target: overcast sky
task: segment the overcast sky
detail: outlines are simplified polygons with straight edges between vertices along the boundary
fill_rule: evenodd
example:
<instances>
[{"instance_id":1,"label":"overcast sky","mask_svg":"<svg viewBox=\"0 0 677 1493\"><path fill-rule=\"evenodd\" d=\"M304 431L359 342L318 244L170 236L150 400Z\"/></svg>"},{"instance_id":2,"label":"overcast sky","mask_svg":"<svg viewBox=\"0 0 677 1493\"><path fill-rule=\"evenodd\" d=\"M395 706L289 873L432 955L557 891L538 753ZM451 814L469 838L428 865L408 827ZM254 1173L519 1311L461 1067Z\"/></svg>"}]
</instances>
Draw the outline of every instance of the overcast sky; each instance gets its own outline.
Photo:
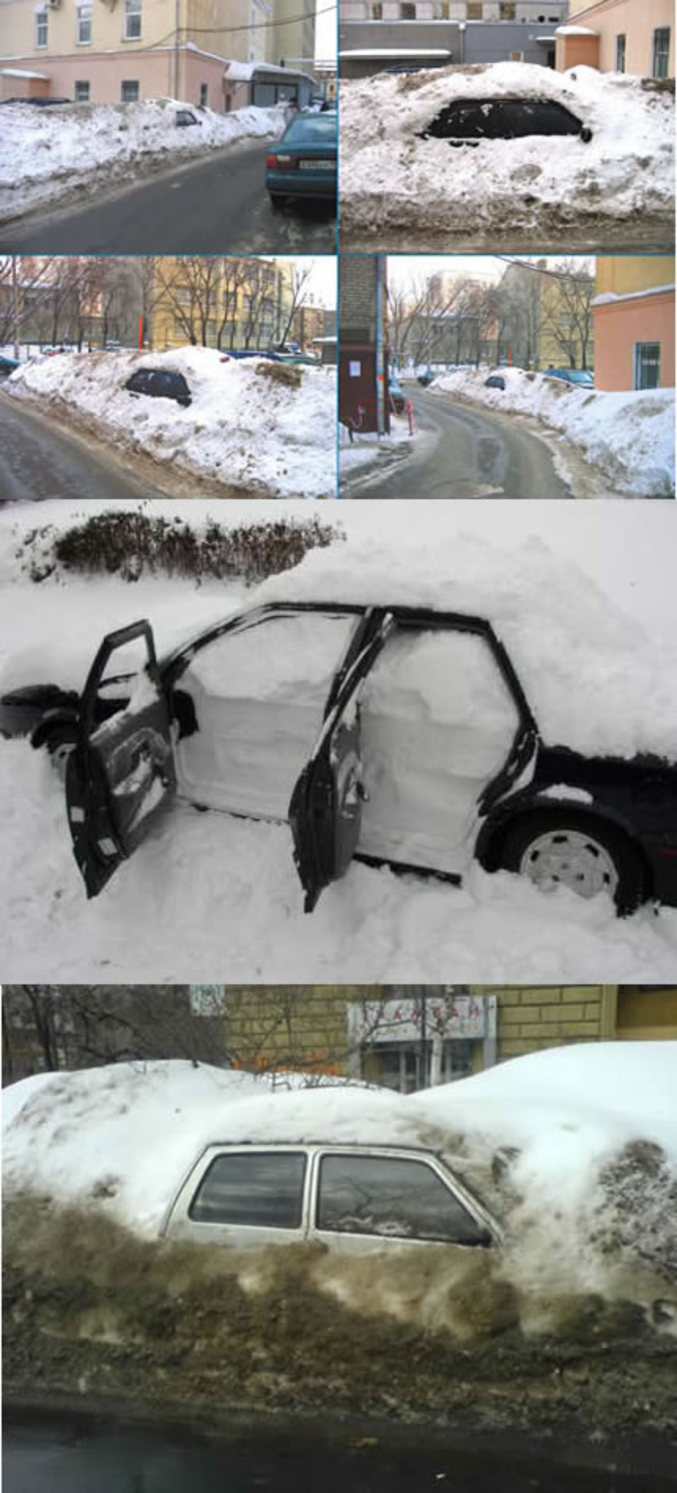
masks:
<instances>
[{"instance_id":1,"label":"overcast sky","mask_svg":"<svg viewBox=\"0 0 677 1493\"><path fill-rule=\"evenodd\" d=\"M469 256L459 255L437 256L428 255L414 256L398 256L388 256L388 283L394 289L405 290L423 276L429 277L438 272L445 272L491 283L499 281L506 267L506 260L510 258L535 263L537 256ZM562 262L561 256L539 256L546 259L547 269L556 269ZM594 272L595 260L589 257L579 256L580 266Z\"/></svg>"},{"instance_id":2,"label":"overcast sky","mask_svg":"<svg viewBox=\"0 0 677 1493\"><path fill-rule=\"evenodd\" d=\"M337 275L336 260L334 256L322 256L318 257L304 256L275 256L277 262L288 261L304 266L309 265L313 268L307 289L312 293L316 302L330 309L335 309L337 294Z\"/></svg>"},{"instance_id":3,"label":"overcast sky","mask_svg":"<svg viewBox=\"0 0 677 1493\"><path fill-rule=\"evenodd\" d=\"M320 60L327 60L332 59L336 56L337 46L337 6L331 4L331 0L316 0L316 12L315 57Z\"/></svg>"}]
</instances>

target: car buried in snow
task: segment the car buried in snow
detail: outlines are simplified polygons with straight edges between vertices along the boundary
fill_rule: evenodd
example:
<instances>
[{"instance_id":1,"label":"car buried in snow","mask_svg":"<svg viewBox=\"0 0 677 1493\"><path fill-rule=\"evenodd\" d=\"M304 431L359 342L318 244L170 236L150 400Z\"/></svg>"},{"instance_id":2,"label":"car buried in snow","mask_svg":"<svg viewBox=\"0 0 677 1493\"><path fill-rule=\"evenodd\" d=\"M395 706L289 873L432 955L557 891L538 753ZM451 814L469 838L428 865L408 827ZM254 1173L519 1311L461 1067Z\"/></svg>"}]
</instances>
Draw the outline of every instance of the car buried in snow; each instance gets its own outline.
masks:
<instances>
[{"instance_id":1,"label":"car buried in snow","mask_svg":"<svg viewBox=\"0 0 677 1493\"><path fill-rule=\"evenodd\" d=\"M677 905L677 765L657 755L598 756L545 740L510 655L489 620L423 606L306 601L254 604L214 625L158 662L151 625L144 619L104 637L81 694L52 683L15 688L0 697L0 735L26 738L64 759L68 821L76 860L90 898L99 894L122 861L135 853L176 798L200 808L289 825L306 911L312 912L324 888L346 875L352 860L460 883L473 864L520 873L546 892L564 886L586 899L606 891L623 914L650 900Z\"/></svg>"},{"instance_id":2,"label":"car buried in snow","mask_svg":"<svg viewBox=\"0 0 677 1493\"><path fill-rule=\"evenodd\" d=\"M577 136L584 144L592 140L592 131L567 108L556 100L514 96L506 97L455 99L442 109L420 134L422 139L437 138L446 140L454 147L477 147L483 142L518 139L533 136Z\"/></svg>"},{"instance_id":3,"label":"car buried in snow","mask_svg":"<svg viewBox=\"0 0 677 1493\"><path fill-rule=\"evenodd\" d=\"M502 1243L501 1226L436 1153L416 1147L315 1144L210 1144L201 1152L168 1208L159 1233L164 1237L185 1242L241 1248L314 1242L342 1252L363 1253L406 1244L490 1248Z\"/></svg>"}]
</instances>

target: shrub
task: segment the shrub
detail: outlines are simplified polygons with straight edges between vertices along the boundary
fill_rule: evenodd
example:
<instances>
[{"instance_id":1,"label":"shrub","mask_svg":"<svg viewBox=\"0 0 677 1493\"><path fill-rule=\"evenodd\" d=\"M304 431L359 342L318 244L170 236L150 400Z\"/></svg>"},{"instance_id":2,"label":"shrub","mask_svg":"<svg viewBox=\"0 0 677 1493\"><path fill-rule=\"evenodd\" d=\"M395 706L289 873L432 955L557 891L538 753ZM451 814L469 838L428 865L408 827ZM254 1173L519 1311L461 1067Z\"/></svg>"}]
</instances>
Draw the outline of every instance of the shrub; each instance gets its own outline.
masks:
<instances>
[{"instance_id":1,"label":"shrub","mask_svg":"<svg viewBox=\"0 0 677 1493\"><path fill-rule=\"evenodd\" d=\"M57 535L53 541L51 565L42 554L42 573L32 572L37 580L57 567L92 574L115 574L130 582L145 573L202 578L238 578L252 583L295 566L310 549L322 548L343 537L340 530L315 518L303 520L282 518L273 522L253 522L234 527L223 526L211 517L203 529L196 529L180 517L151 516L142 511L103 511Z\"/></svg>"}]
</instances>

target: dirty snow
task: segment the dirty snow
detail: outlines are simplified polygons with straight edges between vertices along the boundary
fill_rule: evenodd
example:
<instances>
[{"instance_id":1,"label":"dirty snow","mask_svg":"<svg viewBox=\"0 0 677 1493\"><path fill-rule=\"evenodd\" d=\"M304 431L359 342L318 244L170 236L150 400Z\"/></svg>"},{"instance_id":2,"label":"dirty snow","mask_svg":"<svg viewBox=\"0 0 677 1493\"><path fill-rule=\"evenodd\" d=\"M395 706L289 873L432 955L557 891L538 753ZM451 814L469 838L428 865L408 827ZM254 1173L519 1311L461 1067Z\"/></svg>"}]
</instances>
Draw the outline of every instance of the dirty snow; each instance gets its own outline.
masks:
<instances>
[{"instance_id":1,"label":"dirty snow","mask_svg":"<svg viewBox=\"0 0 677 1493\"><path fill-rule=\"evenodd\" d=\"M141 451L158 462L223 485L224 489L249 496L334 497L336 488L335 426L336 414L336 369L330 366L293 368L299 376L298 386L284 380L286 367L264 360L221 360L226 354L213 349L185 346L172 351L148 353L124 352L65 353L58 358L35 359L15 371L4 386L10 395L36 402L62 415L86 422L93 432L129 452ZM132 394L124 386L133 372L146 367L184 374L193 399L186 408L173 400ZM270 371L282 368L282 377Z\"/></svg>"},{"instance_id":2,"label":"dirty snow","mask_svg":"<svg viewBox=\"0 0 677 1493\"><path fill-rule=\"evenodd\" d=\"M63 1205L95 1206L140 1235L156 1236L187 1171L208 1143L320 1141L436 1148L487 1205L506 1232L501 1267L505 1277L533 1298L532 1326L537 1325L539 1295L580 1290L616 1293L618 1265L635 1263L636 1248L661 1265L675 1247L664 1188L677 1179L677 1108L674 1091L677 1043L594 1044L552 1049L513 1060L468 1079L404 1097L389 1091L341 1084L306 1088L302 1075L289 1075L287 1089L274 1087L272 1079L174 1060L120 1064L56 1074L38 1085L31 1078L8 1088L3 1136L3 1194L34 1192ZM635 1207L625 1221L625 1241L610 1249L600 1244L619 1204L607 1182L608 1170L639 1150L650 1156L649 1168L636 1170ZM325 1287L335 1291L341 1284L330 1270ZM660 1294L670 1291L663 1263ZM637 1277L634 1288L646 1291L646 1278ZM628 1270L619 1276L627 1290ZM652 1238L645 1238L650 1214Z\"/></svg>"},{"instance_id":3,"label":"dirty snow","mask_svg":"<svg viewBox=\"0 0 677 1493\"><path fill-rule=\"evenodd\" d=\"M414 251L452 245L455 237L499 235L505 249L511 236L527 235L531 250L537 241L566 238L568 248L608 248L643 219L669 242L673 234L673 99L668 89L629 75L602 73L582 65L563 74L535 64L506 62L475 68L454 67L343 82L341 90L341 228L343 249L374 249ZM480 142L479 146L452 148L445 139L419 139L419 134L452 99L515 97L557 100L594 132L588 144L576 136L538 137Z\"/></svg>"},{"instance_id":4,"label":"dirty snow","mask_svg":"<svg viewBox=\"0 0 677 1493\"><path fill-rule=\"evenodd\" d=\"M0 222L17 216L39 205L51 203L74 192L134 179L140 169L174 163L246 139L277 138L283 133L288 116L283 106L266 109L250 106L226 115L165 99L126 104L74 103L53 108L37 108L23 104L5 105L2 110L2 136L0 142ZM201 123L192 127L176 127L176 110L188 107Z\"/></svg>"},{"instance_id":5,"label":"dirty snow","mask_svg":"<svg viewBox=\"0 0 677 1493\"><path fill-rule=\"evenodd\" d=\"M0 905L5 980L221 980L269 982L437 982L450 978L475 982L673 982L677 972L677 911L645 909L620 922L605 897L585 903L563 890L549 899L507 872L491 876L474 867L462 888L353 863L345 879L328 889L311 917L304 916L287 827L176 806L95 902L87 903L71 852L62 787L45 756L22 741L0 742L0 822L3 840ZM244 586L143 576L132 586L112 577L58 576L35 586L20 567L20 539L37 525L82 519L83 505L54 502L0 513L0 688L52 679L80 689L102 633L146 614L152 621L159 654L253 598L295 593L329 600L339 584L342 598L411 601L488 609L555 736L576 734L599 750L675 747L674 634L677 621L673 571L675 510L672 504L541 505L505 503L497 516L478 503L421 504L416 517L429 542L413 550L407 504L391 505L386 545L381 503L343 504L340 519L351 540L327 553L327 567L304 565L293 573L246 594ZM159 508L203 526L214 506L197 499L185 506L168 499ZM251 519L251 505L231 502L219 514L220 523ZM255 518L274 521L279 507L261 502ZM306 502L288 510L306 518Z\"/></svg>"},{"instance_id":6,"label":"dirty snow","mask_svg":"<svg viewBox=\"0 0 677 1493\"><path fill-rule=\"evenodd\" d=\"M675 489L675 389L612 392L581 389L541 373L506 367L499 371L505 382L505 390L486 387L488 369L468 369L439 374L428 392L441 395L451 394L481 405L535 417L546 425L563 433L589 461L600 465L606 473L610 491L634 496L671 497Z\"/></svg>"}]
</instances>

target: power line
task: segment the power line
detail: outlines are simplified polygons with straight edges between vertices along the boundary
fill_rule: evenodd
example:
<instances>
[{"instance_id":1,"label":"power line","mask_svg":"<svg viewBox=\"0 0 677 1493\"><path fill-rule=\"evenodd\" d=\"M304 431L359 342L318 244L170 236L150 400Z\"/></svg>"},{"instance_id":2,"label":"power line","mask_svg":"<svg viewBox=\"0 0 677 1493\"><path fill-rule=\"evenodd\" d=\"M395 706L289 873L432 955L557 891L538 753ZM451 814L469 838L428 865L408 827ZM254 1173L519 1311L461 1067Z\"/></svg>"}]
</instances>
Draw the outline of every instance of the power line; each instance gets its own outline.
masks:
<instances>
[{"instance_id":1,"label":"power line","mask_svg":"<svg viewBox=\"0 0 677 1493\"><path fill-rule=\"evenodd\" d=\"M593 278L591 271L584 271L578 274L566 269L554 270L549 270L527 261L499 254L492 257L510 266L518 267L549 278L573 280L589 280Z\"/></svg>"}]
</instances>

